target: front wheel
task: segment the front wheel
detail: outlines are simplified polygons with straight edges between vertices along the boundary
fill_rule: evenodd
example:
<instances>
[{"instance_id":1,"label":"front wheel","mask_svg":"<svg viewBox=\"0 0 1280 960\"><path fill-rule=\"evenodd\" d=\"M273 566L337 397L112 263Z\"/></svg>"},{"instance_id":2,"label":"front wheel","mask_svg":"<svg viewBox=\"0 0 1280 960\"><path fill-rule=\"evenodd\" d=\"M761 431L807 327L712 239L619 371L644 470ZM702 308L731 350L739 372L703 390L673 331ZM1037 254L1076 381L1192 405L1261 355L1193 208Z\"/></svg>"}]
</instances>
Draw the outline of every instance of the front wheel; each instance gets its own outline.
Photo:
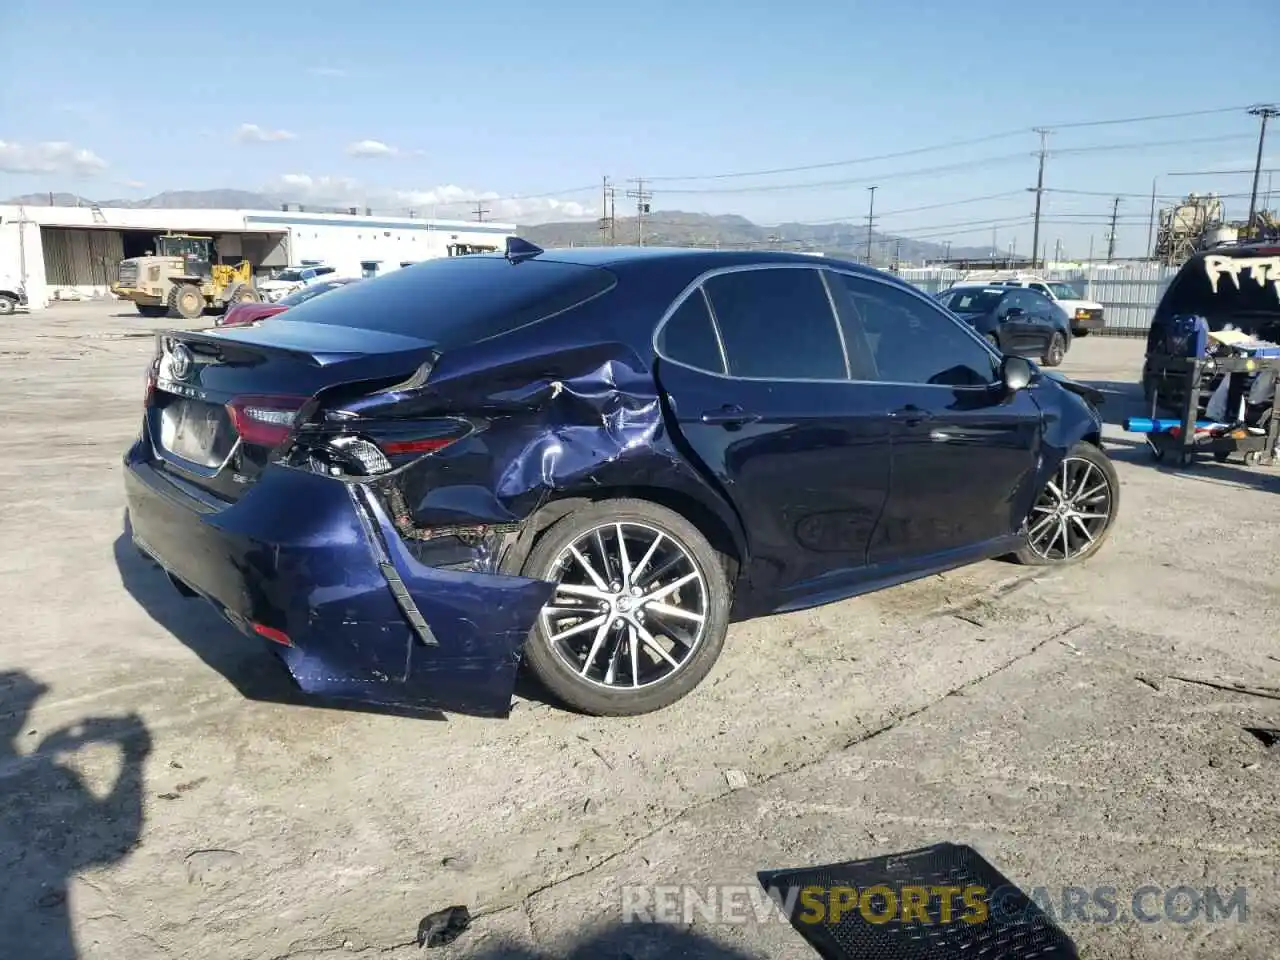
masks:
<instances>
[{"instance_id":1,"label":"front wheel","mask_svg":"<svg viewBox=\"0 0 1280 960\"><path fill-rule=\"evenodd\" d=\"M667 707L688 694L708 674L721 652L728 625L731 592L721 558L697 528L677 513L644 500L619 499L598 502L569 514L543 534L524 565L524 576L557 582L554 598L544 607L526 645L525 660L539 680L565 704L584 713L601 716L639 715Z\"/></svg>"},{"instance_id":2,"label":"front wheel","mask_svg":"<svg viewBox=\"0 0 1280 960\"><path fill-rule=\"evenodd\" d=\"M1025 545L1014 554L1019 563L1040 566L1058 566L1072 564L1084 559L1097 551L1110 533L1119 506L1119 480L1111 461L1101 449L1087 441L1073 446L1039 492L1025 525Z\"/></svg>"},{"instance_id":3,"label":"front wheel","mask_svg":"<svg viewBox=\"0 0 1280 960\"><path fill-rule=\"evenodd\" d=\"M0 295L0 316L5 316L12 315L16 310L18 304L16 300L11 297L4 295Z\"/></svg>"},{"instance_id":4,"label":"front wheel","mask_svg":"<svg viewBox=\"0 0 1280 960\"><path fill-rule=\"evenodd\" d=\"M194 285L185 283L174 286L170 291L167 302L168 314L172 317L179 317L189 320L197 319L203 314L206 304L202 291Z\"/></svg>"},{"instance_id":5,"label":"front wheel","mask_svg":"<svg viewBox=\"0 0 1280 960\"><path fill-rule=\"evenodd\" d=\"M1045 366L1057 366L1061 364L1066 354L1066 344L1065 339L1059 331L1054 333L1042 359Z\"/></svg>"}]
</instances>

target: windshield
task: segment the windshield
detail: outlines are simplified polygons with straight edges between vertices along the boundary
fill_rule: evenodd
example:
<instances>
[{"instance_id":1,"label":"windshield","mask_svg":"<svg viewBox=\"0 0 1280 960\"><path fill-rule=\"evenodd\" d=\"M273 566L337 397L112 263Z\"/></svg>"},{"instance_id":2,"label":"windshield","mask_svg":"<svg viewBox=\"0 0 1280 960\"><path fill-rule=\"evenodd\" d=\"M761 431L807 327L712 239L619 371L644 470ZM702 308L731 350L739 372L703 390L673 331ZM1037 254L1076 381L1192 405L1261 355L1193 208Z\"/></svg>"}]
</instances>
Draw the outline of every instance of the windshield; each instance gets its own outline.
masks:
<instances>
[{"instance_id":1,"label":"windshield","mask_svg":"<svg viewBox=\"0 0 1280 960\"><path fill-rule=\"evenodd\" d=\"M1242 251L1242 255L1212 254L1195 257L1186 263L1170 285L1160 303L1157 312L1162 317L1198 315L1207 318L1211 330L1221 330L1226 323L1232 323L1248 332L1254 332L1262 319L1273 336L1280 317L1280 285L1271 280L1272 271L1280 267L1280 256L1257 256L1255 251Z\"/></svg>"},{"instance_id":2,"label":"windshield","mask_svg":"<svg viewBox=\"0 0 1280 960\"><path fill-rule=\"evenodd\" d=\"M274 279L287 282L298 282L302 280L301 272L298 270L285 270L278 274Z\"/></svg>"},{"instance_id":3,"label":"windshield","mask_svg":"<svg viewBox=\"0 0 1280 960\"><path fill-rule=\"evenodd\" d=\"M572 308L612 288L617 280L611 272L597 267L538 259L512 264L499 255L436 259L374 279L352 284L280 314L282 320L337 325L420 338L445 349L496 336Z\"/></svg>"},{"instance_id":4,"label":"windshield","mask_svg":"<svg viewBox=\"0 0 1280 960\"><path fill-rule=\"evenodd\" d=\"M968 288L948 291L943 295L941 303L954 312L974 314L985 313L993 309L1005 294L1005 290L977 288Z\"/></svg>"},{"instance_id":5,"label":"windshield","mask_svg":"<svg viewBox=\"0 0 1280 960\"><path fill-rule=\"evenodd\" d=\"M1080 292L1075 288L1069 284L1064 282L1049 282L1045 284L1052 293L1055 298L1060 299L1073 300L1082 298Z\"/></svg>"},{"instance_id":6,"label":"windshield","mask_svg":"<svg viewBox=\"0 0 1280 960\"><path fill-rule=\"evenodd\" d=\"M343 286L352 281L342 280L333 280L311 285L281 299L279 303L284 306L295 307L324 293Z\"/></svg>"}]
</instances>

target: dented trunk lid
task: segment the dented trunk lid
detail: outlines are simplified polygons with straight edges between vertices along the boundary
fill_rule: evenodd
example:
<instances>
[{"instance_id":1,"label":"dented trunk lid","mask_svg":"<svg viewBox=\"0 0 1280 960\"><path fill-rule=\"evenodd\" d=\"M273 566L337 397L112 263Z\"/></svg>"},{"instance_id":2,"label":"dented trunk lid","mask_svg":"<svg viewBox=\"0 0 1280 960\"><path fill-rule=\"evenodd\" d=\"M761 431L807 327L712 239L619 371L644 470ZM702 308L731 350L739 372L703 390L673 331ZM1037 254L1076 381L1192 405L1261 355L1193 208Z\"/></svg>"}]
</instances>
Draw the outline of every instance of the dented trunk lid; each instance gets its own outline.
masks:
<instances>
[{"instance_id":1,"label":"dented trunk lid","mask_svg":"<svg viewBox=\"0 0 1280 960\"><path fill-rule=\"evenodd\" d=\"M157 466L182 483L193 484L223 500L234 501L255 482L275 452L287 442L297 424L315 415L325 396L355 383L365 392L392 385L430 367L438 357L436 344L423 338L330 324L273 322L261 326L193 332L174 331L158 336L152 388L147 395L146 424Z\"/></svg>"}]
</instances>

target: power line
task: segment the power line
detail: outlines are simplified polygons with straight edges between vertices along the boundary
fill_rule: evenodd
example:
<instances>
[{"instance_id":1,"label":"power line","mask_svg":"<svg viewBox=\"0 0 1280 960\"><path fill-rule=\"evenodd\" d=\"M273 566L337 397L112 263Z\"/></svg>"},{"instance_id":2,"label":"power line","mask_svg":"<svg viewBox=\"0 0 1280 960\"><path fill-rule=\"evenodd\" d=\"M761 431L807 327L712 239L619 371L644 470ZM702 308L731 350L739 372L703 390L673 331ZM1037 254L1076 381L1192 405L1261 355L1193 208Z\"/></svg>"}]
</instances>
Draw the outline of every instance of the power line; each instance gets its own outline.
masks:
<instances>
[{"instance_id":1,"label":"power line","mask_svg":"<svg viewBox=\"0 0 1280 960\"><path fill-rule=\"evenodd\" d=\"M489 209L483 205L483 201L477 201L475 204L475 220L481 223L484 219L485 214L490 213Z\"/></svg>"},{"instance_id":2,"label":"power line","mask_svg":"<svg viewBox=\"0 0 1280 960\"><path fill-rule=\"evenodd\" d=\"M673 175L650 178L653 182L666 182L700 180L718 180L759 177L826 169L897 159L934 152L946 151L993 142L1034 132L1035 127L1020 127L984 136L872 156L759 170L697 175ZM1078 121L1045 125L1052 129L1076 129L1099 126L1132 124L1153 121L1190 118L1218 114L1238 113L1247 109L1247 105L1224 108L1091 121Z\"/></svg>"},{"instance_id":3,"label":"power line","mask_svg":"<svg viewBox=\"0 0 1280 960\"><path fill-rule=\"evenodd\" d=\"M686 188L664 189L664 193L688 195L733 194L782 191L865 184L886 179L900 179L974 168L1025 159L1025 153L1013 153L1005 155L995 156L927 168L917 168L912 170L875 176L795 183L774 184L745 187L692 189Z\"/></svg>"},{"instance_id":4,"label":"power line","mask_svg":"<svg viewBox=\"0 0 1280 960\"><path fill-rule=\"evenodd\" d=\"M1234 135L1227 137L1220 136L1158 141L1106 144L1063 149L1054 151L1052 156L1061 156L1135 149L1147 149L1171 146L1185 146L1199 144L1219 144L1244 140L1252 140L1252 135Z\"/></svg>"}]
</instances>

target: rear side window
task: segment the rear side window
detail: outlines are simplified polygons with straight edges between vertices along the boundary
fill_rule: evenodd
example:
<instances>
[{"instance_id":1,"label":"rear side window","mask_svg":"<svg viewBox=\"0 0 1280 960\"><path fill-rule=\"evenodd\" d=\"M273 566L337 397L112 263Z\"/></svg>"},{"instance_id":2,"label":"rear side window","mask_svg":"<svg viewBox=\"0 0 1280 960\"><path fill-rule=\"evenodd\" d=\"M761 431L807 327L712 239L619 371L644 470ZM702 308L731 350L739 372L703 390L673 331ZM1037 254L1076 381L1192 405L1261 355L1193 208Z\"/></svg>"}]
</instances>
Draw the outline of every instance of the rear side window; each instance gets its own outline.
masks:
<instances>
[{"instance_id":1,"label":"rear side window","mask_svg":"<svg viewBox=\"0 0 1280 960\"><path fill-rule=\"evenodd\" d=\"M703 292L699 288L686 298L664 325L659 337L659 350L669 358L691 367L720 374L726 373L718 340Z\"/></svg>"},{"instance_id":2,"label":"rear side window","mask_svg":"<svg viewBox=\"0 0 1280 960\"><path fill-rule=\"evenodd\" d=\"M704 284L724 347L730 375L744 378L838 380L848 379L840 335L825 285L817 269L761 268L712 276Z\"/></svg>"},{"instance_id":3,"label":"rear side window","mask_svg":"<svg viewBox=\"0 0 1280 960\"><path fill-rule=\"evenodd\" d=\"M479 255L455 258L438 258L344 287L279 315L282 320L337 325L420 338L445 350L506 333L577 306L615 286L616 275L602 268L538 259L512 264L499 255Z\"/></svg>"}]
</instances>

